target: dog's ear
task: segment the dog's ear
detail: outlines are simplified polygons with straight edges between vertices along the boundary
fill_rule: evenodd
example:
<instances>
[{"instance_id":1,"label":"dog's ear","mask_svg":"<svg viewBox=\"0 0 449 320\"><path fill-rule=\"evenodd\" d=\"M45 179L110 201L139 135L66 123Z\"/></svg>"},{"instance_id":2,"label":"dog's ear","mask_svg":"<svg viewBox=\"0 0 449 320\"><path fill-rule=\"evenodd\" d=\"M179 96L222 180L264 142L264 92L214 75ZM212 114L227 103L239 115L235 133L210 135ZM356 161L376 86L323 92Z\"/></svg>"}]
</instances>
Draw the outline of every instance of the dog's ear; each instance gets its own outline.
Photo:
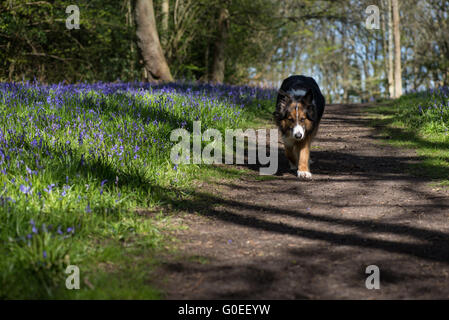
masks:
<instances>
[{"instance_id":1,"label":"dog's ear","mask_svg":"<svg viewBox=\"0 0 449 320\"><path fill-rule=\"evenodd\" d=\"M278 94L279 94L291 100L292 98L292 96L283 90L281 89L278 90Z\"/></svg>"},{"instance_id":2,"label":"dog's ear","mask_svg":"<svg viewBox=\"0 0 449 320\"><path fill-rule=\"evenodd\" d=\"M301 101L303 104L306 112L306 116L309 120L314 121L316 121L317 117L316 109L314 105L313 97L313 93L311 89L310 88L302 98Z\"/></svg>"},{"instance_id":3,"label":"dog's ear","mask_svg":"<svg viewBox=\"0 0 449 320\"><path fill-rule=\"evenodd\" d=\"M317 119L317 114L315 106L312 103L305 108L306 113L306 117L311 121L315 122Z\"/></svg>"},{"instance_id":4,"label":"dog's ear","mask_svg":"<svg viewBox=\"0 0 449 320\"><path fill-rule=\"evenodd\" d=\"M273 117L274 115L275 119L279 121L284 119L286 116L286 110L284 108L280 108L282 109L276 110L273 112Z\"/></svg>"},{"instance_id":5,"label":"dog's ear","mask_svg":"<svg viewBox=\"0 0 449 320\"><path fill-rule=\"evenodd\" d=\"M278 92L281 97L278 101L278 105L276 107L276 111L273 112L274 117L279 121L283 119L287 116L287 112L288 106L292 100L292 96L281 89L279 89Z\"/></svg>"},{"instance_id":6,"label":"dog's ear","mask_svg":"<svg viewBox=\"0 0 449 320\"><path fill-rule=\"evenodd\" d=\"M307 90L306 94L302 97L301 101L307 106L311 105L313 102L313 93L311 89Z\"/></svg>"}]
</instances>

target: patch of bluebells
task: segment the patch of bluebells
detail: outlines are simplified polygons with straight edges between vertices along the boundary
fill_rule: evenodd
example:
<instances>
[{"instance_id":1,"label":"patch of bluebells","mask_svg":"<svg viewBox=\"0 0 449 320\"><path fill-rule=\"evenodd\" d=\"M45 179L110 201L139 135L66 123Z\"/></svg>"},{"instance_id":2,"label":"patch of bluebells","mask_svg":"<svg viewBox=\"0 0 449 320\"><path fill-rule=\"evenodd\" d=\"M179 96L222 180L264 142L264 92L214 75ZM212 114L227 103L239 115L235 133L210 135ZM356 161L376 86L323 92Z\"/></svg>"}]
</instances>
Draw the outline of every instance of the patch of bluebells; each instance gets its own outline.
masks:
<instances>
[{"instance_id":1,"label":"patch of bluebells","mask_svg":"<svg viewBox=\"0 0 449 320\"><path fill-rule=\"evenodd\" d=\"M422 98L416 106L416 111L421 118L421 123L431 123L436 124L431 127L435 130L444 131L446 135L448 135L449 121L449 87L446 86L435 89L431 89L424 91L418 93L418 96Z\"/></svg>"},{"instance_id":2,"label":"patch of bluebells","mask_svg":"<svg viewBox=\"0 0 449 320\"><path fill-rule=\"evenodd\" d=\"M273 99L276 94L274 90L245 86L179 83L155 84L135 82L131 83L58 84L44 85L34 82L18 83L0 83L0 182L5 185L0 201L0 210L10 204L31 206L35 202L42 206L44 202L50 210L77 190L87 193L92 191L82 183L78 189L75 185L82 180L71 176L56 177L51 175L55 165L64 164L74 158L79 173L99 164L104 167L111 167L119 173L142 170L155 165L156 159L168 159L172 143L169 138L171 130L181 127L191 131L194 120L201 120L204 131L207 127L228 128L237 126L242 121L244 106L256 100ZM115 188L106 188L107 178L99 176L97 187L100 195L115 190L116 204L121 197L117 183ZM80 208L88 214L95 209L93 203L83 196L84 203ZM159 172L154 172L154 180L160 179ZM176 172L180 169L176 166L171 169ZM53 197L54 192L60 197Z\"/></svg>"},{"instance_id":3,"label":"patch of bluebells","mask_svg":"<svg viewBox=\"0 0 449 320\"><path fill-rule=\"evenodd\" d=\"M47 226L44 222L40 227L36 225L36 223L32 218L29 223L31 228L30 232L26 235L26 239L29 240L33 239L36 236L42 235L47 233L54 237L59 235L62 239L66 239L75 235L75 227L69 227L62 229L62 226L59 225L55 231L52 225Z\"/></svg>"}]
</instances>

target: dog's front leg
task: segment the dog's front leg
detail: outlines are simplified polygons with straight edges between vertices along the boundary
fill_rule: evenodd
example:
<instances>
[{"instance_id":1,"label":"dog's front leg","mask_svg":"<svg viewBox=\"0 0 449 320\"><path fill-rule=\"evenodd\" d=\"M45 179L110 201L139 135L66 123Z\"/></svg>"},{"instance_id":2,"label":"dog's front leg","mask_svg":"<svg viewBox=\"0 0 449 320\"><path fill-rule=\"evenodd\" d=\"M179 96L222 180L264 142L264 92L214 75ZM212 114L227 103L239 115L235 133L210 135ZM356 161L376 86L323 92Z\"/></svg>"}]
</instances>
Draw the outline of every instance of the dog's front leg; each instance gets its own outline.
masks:
<instances>
[{"instance_id":1,"label":"dog's front leg","mask_svg":"<svg viewBox=\"0 0 449 320\"><path fill-rule=\"evenodd\" d=\"M310 146L311 142L308 138L300 147L300 152L299 163L298 167L299 169L297 173L299 179L310 179L312 178L312 174L311 174L309 169L310 151Z\"/></svg>"}]
</instances>

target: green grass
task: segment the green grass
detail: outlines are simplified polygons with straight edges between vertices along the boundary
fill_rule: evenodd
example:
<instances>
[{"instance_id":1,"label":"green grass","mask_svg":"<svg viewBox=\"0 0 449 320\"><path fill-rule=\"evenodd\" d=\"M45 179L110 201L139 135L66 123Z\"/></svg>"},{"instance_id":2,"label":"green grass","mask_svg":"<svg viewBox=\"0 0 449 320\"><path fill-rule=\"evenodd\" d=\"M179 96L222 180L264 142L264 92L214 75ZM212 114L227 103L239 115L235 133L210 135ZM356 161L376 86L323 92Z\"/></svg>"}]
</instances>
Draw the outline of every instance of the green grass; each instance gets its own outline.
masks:
<instances>
[{"instance_id":1,"label":"green grass","mask_svg":"<svg viewBox=\"0 0 449 320\"><path fill-rule=\"evenodd\" d=\"M201 120L204 128L216 128L222 132L228 128L249 128L269 116L274 101L253 99L240 108L222 97L211 97L204 93L197 96L174 92L131 93L122 91L106 94L93 90L88 92L64 94L42 88L25 88L17 94L0 96L0 127L3 139L0 145L2 159L0 182L0 299L159 299L162 295L152 285L153 272L157 266L157 255L168 250L166 244L172 242L169 235L173 227L170 214L183 209L184 200L194 198L196 182L220 179L234 179L254 173L248 169L242 170L227 166L198 164L180 164L175 167L168 157L173 143L169 141L170 131L181 126L192 132L192 121ZM67 290L65 286L65 269L69 264L80 267L81 290ZM156 208L171 208L160 213Z\"/></svg>"},{"instance_id":2,"label":"green grass","mask_svg":"<svg viewBox=\"0 0 449 320\"><path fill-rule=\"evenodd\" d=\"M448 132L449 124L449 99L445 90L436 90L434 91L409 94L403 96L399 99L392 101L385 101L367 109L367 111L373 118L371 122L373 126L381 128L384 137L383 141L393 146L414 149L421 158L419 163L410 165L410 169L413 174L434 179L436 184L449 186L449 136Z\"/></svg>"}]
</instances>

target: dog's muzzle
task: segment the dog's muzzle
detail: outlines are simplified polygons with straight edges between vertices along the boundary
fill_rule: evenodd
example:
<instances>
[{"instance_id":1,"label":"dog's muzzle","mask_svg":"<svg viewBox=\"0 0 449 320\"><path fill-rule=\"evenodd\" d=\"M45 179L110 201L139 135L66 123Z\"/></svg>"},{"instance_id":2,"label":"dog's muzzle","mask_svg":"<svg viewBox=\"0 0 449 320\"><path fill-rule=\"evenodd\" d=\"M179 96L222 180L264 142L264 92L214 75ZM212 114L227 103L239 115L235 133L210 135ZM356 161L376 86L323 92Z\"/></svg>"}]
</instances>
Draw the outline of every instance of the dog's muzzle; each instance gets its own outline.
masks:
<instances>
[{"instance_id":1,"label":"dog's muzzle","mask_svg":"<svg viewBox=\"0 0 449 320\"><path fill-rule=\"evenodd\" d=\"M293 132L292 134L295 139L299 140L303 139L305 135L305 131L303 127L299 125L297 125L293 128Z\"/></svg>"}]
</instances>

